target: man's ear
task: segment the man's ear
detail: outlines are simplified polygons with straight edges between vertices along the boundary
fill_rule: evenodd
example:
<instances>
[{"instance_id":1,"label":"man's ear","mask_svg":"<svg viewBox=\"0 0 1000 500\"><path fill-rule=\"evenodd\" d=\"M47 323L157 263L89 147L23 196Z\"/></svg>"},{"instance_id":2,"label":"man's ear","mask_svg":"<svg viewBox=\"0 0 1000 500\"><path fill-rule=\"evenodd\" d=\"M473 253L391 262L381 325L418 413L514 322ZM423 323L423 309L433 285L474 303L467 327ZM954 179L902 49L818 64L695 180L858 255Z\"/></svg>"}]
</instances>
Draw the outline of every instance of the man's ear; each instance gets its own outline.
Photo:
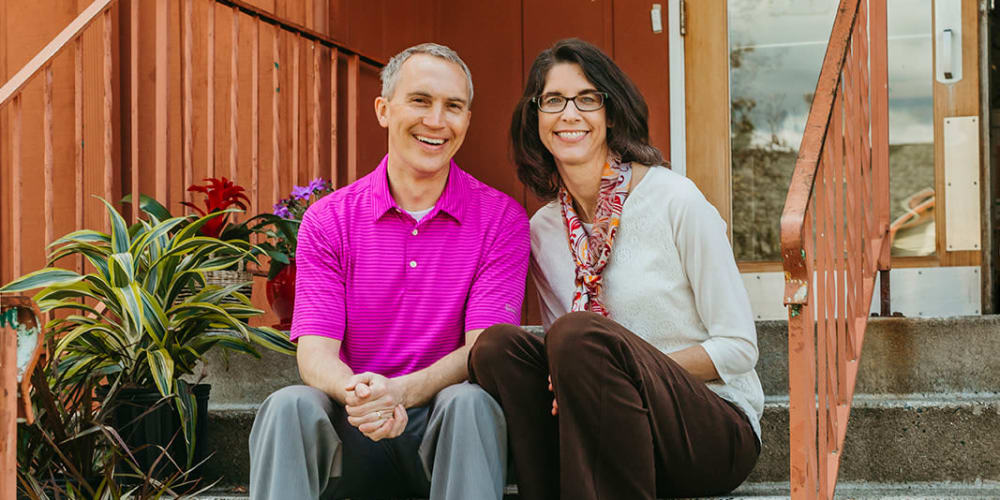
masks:
<instances>
[{"instance_id":1,"label":"man's ear","mask_svg":"<svg viewBox=\"0 0 1000 500\"><path fill-rule=\"evenodd\" d=\"M374 106L377 119L381 127L386 128L388 127L388 117L389 109L388 102L383 96L377 96L374 101Z\"/></svg>"}]
</instances>

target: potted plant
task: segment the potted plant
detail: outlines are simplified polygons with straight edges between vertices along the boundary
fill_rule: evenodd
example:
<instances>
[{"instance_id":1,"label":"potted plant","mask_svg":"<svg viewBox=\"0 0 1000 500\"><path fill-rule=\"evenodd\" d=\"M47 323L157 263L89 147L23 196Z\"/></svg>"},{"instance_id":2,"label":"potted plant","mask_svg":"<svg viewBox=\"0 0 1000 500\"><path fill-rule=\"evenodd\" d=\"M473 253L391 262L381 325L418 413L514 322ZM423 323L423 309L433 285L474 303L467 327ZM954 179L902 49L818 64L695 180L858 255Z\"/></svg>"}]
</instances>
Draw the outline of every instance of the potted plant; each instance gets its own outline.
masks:
<instances>
[{"instance_id":1,"label":"potted plant","mask_svg":"<svg viewBox=\"0 0 1000 500\"><path fill-rule=\"evenodd\" d=\"M48 257L49 267L27 274L0 288L0 293L42 289L32 298L42 312L65 311L45 326L58 341L52 354L69 382L86 381L96 386L102 380L117 381L121 389L152 393L157 400L162 399L178 418L173 420L180 428L182 456L176 458L177 463L193 464L198 441L196 429L203 424L207 406L207 390L199 401L194 368L207 351L217 346L258 356L257 346L291 354L295 349L284 333L269 327L253 327L242 321L264 312L252 306L248 298L239 292L242 282L224 287L208 284L192 296L180 296L194 283L204 283L204 273L227 268L240 261L253 258L254 247L249 243L236 240L225 241L200 234L202 226L228 212L215 212L191 221L193 216L159 219L154 211L144 211L148 217L128 229L122 216L105 200L112 228L110 234L92 230L77 230L55 241ZM51 266L60 259L78 255L83 255L94 271L84 274ZM156 442L139 436L133 442ZM117 391L113 385L105 390Z\"/></svg>"},{"instance_id":2,"label":"potted plant","mask_svg":"<svg viewBox=\"0 0 1000 500\"><path fill-rule=\"evenodd\" d=\"M248 221L252 231L265 235L267 239L259 245L270 258L266 289L267 299L272 309L280 321L274 327L283 330L289 330L294 309L295 279L295 251L297 243L297 234L303 216L308 208L321 198L334 191L331 183L323 178L316 178L306 186L295 186L289 197L280 200L276 203L272 214L261 214Z\"/></svg>"},{"instance_id":3,"label":"potted plant","mask_svg":"<svg viewBox=\"0 0 1000 500\"><path fill-rule=\"evenodd\" d=\"M234 222L231 207L238 207L245 211L250 202L243 187L236 184L225 177L217 178L204 178L204 184L193 184L186 189L191 192L204 194L203 207L185 201L180 204L195 210L201 217L216 213L222 214L210 219L200 229L201 235L228 241L237 241L249 243L251 231L245 222ZM238 283L246 283L239 291L248 297L252 296L252 273L246 269L246 261L238 261L228 268L204 272L204 281L208 284L223 286ZM153 211L161 221L171 218L168 210L150 197L141 196L140 208L145 211ZM182 297L200 290L200 284L195 284L189 291L182 293ZM131 194L122 199L126 203L131 203Z\"/></svg>"}]
</instances>

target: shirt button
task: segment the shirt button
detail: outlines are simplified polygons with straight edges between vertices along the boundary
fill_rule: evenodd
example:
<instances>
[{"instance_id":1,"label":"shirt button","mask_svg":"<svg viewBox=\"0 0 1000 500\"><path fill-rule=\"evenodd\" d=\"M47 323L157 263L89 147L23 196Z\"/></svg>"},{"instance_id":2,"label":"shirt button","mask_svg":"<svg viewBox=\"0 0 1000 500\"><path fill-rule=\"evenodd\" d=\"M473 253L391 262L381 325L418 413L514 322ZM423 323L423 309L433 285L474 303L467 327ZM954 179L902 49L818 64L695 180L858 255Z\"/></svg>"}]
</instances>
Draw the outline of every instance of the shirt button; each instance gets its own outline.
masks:
<instances>
[{"instance_id":1,"label":"shirt button","mask_svg":"<svg viewBox=\"0 0 1000 500\"><path fill-rule=\"evenodd\" d=\"M412 234L413 235L415 236L418 235L418 231L417 229L413 229Z\"/></svg>"},{"instance_id":2,"label":"shirt button","mask_svg":"<svg viewBox=\"0 0 1000 500\"><path fill-rule=\"evenodd\" d=\"M410 261L409 265L410 265L411 268L413 268L417 267L417 262L415 261Z\"/></svg>"}]
</instances>

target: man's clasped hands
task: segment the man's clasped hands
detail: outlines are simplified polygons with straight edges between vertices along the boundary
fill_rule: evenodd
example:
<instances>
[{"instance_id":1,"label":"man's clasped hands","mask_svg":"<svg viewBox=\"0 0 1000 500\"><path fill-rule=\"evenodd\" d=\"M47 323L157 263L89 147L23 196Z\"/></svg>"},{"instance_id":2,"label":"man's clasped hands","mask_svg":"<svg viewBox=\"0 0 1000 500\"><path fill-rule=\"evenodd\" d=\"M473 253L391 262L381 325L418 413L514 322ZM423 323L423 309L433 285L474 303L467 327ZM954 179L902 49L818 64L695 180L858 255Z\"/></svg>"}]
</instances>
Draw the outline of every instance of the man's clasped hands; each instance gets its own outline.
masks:
<instances>
[{"instance_id":1,"label":"man's clasped hands","mask_svg":"<svg viewBox=\"0 0 1000 500\"><path fill-rule=\"evenodd\" d=\"M395 438L405 430L408 420L407 412L403 404L403 389L398 382L375 373L365 372L351 377L345 387L347 393L345 409L348 415L348 422L373 441Z\"/></svg>"}]
</instances>

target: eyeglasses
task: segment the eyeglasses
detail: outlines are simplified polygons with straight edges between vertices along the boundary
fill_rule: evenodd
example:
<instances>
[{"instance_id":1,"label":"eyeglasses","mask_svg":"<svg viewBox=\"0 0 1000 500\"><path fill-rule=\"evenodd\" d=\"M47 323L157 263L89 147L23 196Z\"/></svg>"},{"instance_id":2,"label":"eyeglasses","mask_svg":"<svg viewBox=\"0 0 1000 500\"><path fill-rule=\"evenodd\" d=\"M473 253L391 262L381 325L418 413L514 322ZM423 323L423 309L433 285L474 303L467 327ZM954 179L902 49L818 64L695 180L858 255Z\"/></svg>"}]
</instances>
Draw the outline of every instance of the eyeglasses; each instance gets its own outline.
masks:
<instances>
[{"instance_id":1,"label":"eyeglasses","mask_svg":"<svg viewBox=\"0 0 1000 500\"><path fill-rule=\"evenodd\" d=\"M578 111L584 112L600 110L604 105L605 100L609 95L604 92L586 92L573 97L568 97L557 94L549 94L538 97L534 97L531 99L537 106L540 111L546 113L558 113L563 111L566 107L568 102L572 100Z\"/></svg>"}]
</instances>

